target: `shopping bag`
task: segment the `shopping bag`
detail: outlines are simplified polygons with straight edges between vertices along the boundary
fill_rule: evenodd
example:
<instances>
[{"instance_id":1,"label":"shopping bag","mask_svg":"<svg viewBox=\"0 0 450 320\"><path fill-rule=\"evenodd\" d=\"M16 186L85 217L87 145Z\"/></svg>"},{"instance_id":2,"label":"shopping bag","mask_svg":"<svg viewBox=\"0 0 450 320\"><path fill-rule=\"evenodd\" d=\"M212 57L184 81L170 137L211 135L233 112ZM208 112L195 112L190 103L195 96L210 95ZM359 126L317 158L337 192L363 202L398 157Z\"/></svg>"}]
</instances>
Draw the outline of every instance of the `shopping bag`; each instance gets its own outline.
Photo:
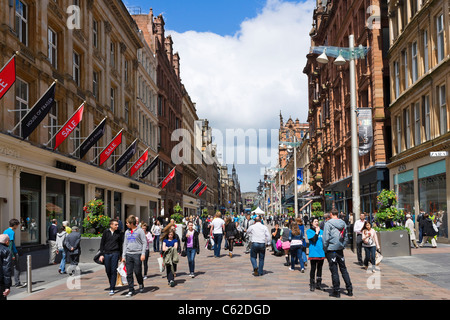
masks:
<instances>
[{"instance_id":1,"label":"shopping bag","mask_svg":"<svg viewBox=\"0 0 450 320\"><path fill-rule=\"evenodd\" d=\"M377 250L376 255L376 259L375 257L376 263L377 267L381 262L383 258L383 257Z\"/></svg>"},{"instance_id":2,"label":"shopping bag","mask_svg":"<svg viewBox=\"0 0 450 320\"><path fill-rule=\"evenodd\" d=\"M123 281L122 283L122 278L119 272L117 274L116 287L124 286Z\"/></svg>"},{"instance_id":3,"label":"shopping bag","mask_svg":"<svg viewBox=\"0 0 450 320\"><path fill-rule=\"evenodd\" d=\"M164 272L165 268L165 265L162 257L158 257L157 261L158 263L160 272Z\"/></svg>"},{"instance_id":4,"label":"shopping bag","mask_svg":"<svg viewBox=\"0 0 450 320\"><path fill-rule=\"evenodd\" d=\"M276 248L277 250L281 250L282 248L282 242L279 238L276 243Z\"/></svg>"},{"instance_id":5,"label":"shopping bag","mask_svg":"<svg viewBox=\"0 0 450 320\"><path fill-rule=\"evenodd\" d=\"M214 239L215 238L211 237L210 236L209 240L212 248L214 245Z\"/></svg>"},{"instance_id":6,"label":"shopping bag","mask_svg":"<svg viewBox=\"0 0 450 320\"><path fill-rule=\"evenodd\" d=\"M128 284L126 279L127 277L127 273L125 263L121 262L120 263L117 269L117 270L121 277L122 282L125 286L126 285Z\"/></svg>"}]
</instances>

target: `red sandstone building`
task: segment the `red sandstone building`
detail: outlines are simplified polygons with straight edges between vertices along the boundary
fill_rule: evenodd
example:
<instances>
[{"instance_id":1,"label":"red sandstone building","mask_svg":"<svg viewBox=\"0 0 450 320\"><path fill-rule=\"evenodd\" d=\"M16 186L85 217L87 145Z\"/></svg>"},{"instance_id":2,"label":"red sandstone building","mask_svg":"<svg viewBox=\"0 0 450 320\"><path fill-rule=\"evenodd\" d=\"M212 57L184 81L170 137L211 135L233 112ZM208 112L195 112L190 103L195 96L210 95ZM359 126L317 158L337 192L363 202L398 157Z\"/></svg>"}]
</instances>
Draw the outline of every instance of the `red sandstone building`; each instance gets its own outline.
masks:
<instances>
[{"instance_id":1,"label":"red sandstone building","mask_svg":"<svg viewBox=\"0 0 450 320\"><path fill-rule=\"evenodd\" d=\"M349 35L354 35L355 47L360 46L371 47L366 58L356 60L356 74L357 108L369 108L372 113L372 122L373 144L368 153L359 157L361 206L361 212L375 213L377 192L389 187L389 171L386 166L391 154L391 139L389 114L386 109L389 105L389 70L387 58L389 47L389 38L386 0L346 1L317 0L317 5L313 17L313 27L310 33L312 47L324 46L349 47ZM328 64L321 64L316 61L317 55L311 53L307 55L308 60L303 72L308 76L309 98L309 110L308 121L310 125L310 177L315 196L320 195L324 202L326 211L330 211L334 202L337 209L346 212L352 212L351 145L349 62L340 67L333 64L334 59L330 58ZM370 28L368 22L372 16L367 12L370 5L380 7L381 19L378 24Z\"/></svg>"},{"instance_id":2,"label":"red sandstone building","mask_svg":"<svg viewBox=\"0 0 450 320\"><path fill-rule=\"evenodd\" d=\"M171 152L177 142L171 141L171 135L174 130L182 128L182 103L183 95L182 86L180 78L180 70L179 57L178 53L173 53L173 42L171 36L165 36L164 21L162 14L154 18L152 9L148 15L133 15L134 18L146 41L156 55L158 64L157 67L157 79L158 93L157 104L158 126L158 148L159 160L158 175L160 183L164 178L175 166L171 159ZM176 173L174 178L160 193L162 203L162 207L169 215L173 214L173 208L178 202L181 206L183 202L183 168L181 165L176 167Z\"/></svg>"}]
</instances>

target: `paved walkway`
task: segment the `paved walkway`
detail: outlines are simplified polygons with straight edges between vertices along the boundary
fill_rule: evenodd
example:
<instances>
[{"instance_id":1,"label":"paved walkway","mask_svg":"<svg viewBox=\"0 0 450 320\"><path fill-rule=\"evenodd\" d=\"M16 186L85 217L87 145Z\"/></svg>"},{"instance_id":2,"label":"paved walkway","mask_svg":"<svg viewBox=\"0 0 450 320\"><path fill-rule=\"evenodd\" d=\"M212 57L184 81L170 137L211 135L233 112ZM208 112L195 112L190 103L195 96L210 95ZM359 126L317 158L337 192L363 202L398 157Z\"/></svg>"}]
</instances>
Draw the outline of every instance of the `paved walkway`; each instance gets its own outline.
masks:
<instances>
[{"instance_id":1,"label":"paved walkway","mask_svg":"<svg viewBox=\"0 0 450 320\"><path fill-rule=\"evenodd\" d=\"M309 265L302 275L298 265L295 271L290 271L283 265L285 261L284 257L276 257L267 250L264 269L266 273L261 277L253 277L249 254L244 253L244 247L235 247L233 258L228 257L228 251L223 250L223 244L220 258L214 258L213 252L205 249L203 236L200 234L201 252L196 258L196 278L189 278L187 259L182 257L175 280L177 285L172 288L167 285L165 274L159 272L156 259L158 255L152 252L149 262L150 270L149 278L145 282L145 290L143 294L138 293L131 298L126 298L127 288L122 286L112 298L108 294L107 278L102 266L93 264L81 265L83 271L80 278L57 275L57 267L51 266L44 268L53 273L54 281L45 281L41 283L37 271L33 276L34 287L33 293L28 294L25 289L14 288L9 300L163 300L306 300L336 299L329 297L331 278L327 262L324 263L323 277L324 291L309 292ZM412 257L386 258L379 267L380 271L375 273L365 271L356 263L356 256L349 248L345 252L346 262L354 288L354 297L347 297L344 284L341 278L342 300L403 300L418 299L433 300L450 299L450 246L441 244L437 249L428 248L412 249Z\"/></svg>"}]
</instances>

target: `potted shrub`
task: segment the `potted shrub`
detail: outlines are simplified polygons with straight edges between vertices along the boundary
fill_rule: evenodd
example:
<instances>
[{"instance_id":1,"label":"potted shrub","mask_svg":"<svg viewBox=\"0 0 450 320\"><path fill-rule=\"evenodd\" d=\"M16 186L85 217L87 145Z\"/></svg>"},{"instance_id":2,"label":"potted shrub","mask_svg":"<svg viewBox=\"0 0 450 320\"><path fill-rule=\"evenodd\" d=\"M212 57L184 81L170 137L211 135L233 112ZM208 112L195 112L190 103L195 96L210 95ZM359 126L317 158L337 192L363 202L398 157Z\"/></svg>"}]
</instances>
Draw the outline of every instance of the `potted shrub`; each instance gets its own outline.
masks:
<instances>
[{"instance_id":1,"label":"potted shrub","mask_svg":"<svg viewBox=\"0 0 450 320\"><path fill-rule=\"evenodd\" d=\"M80 244L81 248L80 262L91 263L95 255L100 247L100 243L103 232L109 227L110 217L104 215L104 203L102 199L94 199L88 202L83 208L86 215L82 223L84 231L81 236L82 236Z\"/></svg>"},{"instance_id":2,"label":"potted shrub","mask_svg":"<svg viewBox=\"0 0 450 320\"><path fill-rule=\"evenodd\" d=\"M183 210L181 206L180 206L178 202L176 206L174 206L174 214L172 214L169 218L174 220L177 226L176 229L176 231L180 238L181 239L183 231L183 228L187 227L183 224L183 220L184 216L182 213Z\"/></svg>"},{"instance_id":3,"label":"potted shrub","mask_svg":"<svg viewBox=\"0 0 450 320\"><path fill-rule=\"evenodd\" d=\"M405 220L403 210L398 210L397 205L398 200L396 193L392 190L383 189L377 197L378 209L374 217L374 223L373 227L377 231L378 239L380 243L381 253L386 257L403 256L407 256L411 255L409 235L408 229L403 226L402 225Z\"/></svg>"},{"instance_id":4,"label":"potted shrub","mask_svg":"<svg viewBox=\"0 0 450 320\"><path fill-rule=\"evenodd\" d=\"M322 210L322 204L319 202L315 202L313 203L312 204L312 209L311 214L313 217L317 217L320 220L324 219L323 218L324 212Z\"/></svg>"}]
</instances>

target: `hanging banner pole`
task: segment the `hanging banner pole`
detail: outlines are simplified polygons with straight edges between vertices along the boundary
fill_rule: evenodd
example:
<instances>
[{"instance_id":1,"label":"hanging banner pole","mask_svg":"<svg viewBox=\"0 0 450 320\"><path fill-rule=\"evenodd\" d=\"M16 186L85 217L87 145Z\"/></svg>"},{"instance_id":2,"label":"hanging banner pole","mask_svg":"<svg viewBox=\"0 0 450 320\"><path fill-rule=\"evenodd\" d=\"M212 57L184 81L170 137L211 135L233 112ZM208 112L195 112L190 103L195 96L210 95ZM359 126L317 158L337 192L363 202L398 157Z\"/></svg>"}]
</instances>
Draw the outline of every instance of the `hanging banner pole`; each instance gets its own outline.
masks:
<instances>
[{"instance_id":1,"label":"hanging banner pole","mask_svg":"<svg viewBox=\"0 0 450 320\"><path fill-rule=\"evenodd\" d=\"M34 107L41 101L42 97L44 97L52 88L52 87L59 81L55 79L54 81L45 92L36 102L31 109L29 109L27 113L25 115L16 125L12 130L8 130L9 133L13 133L19 126L22 122L24 118L25 119Z\"/></svg>"}]
</instances>

